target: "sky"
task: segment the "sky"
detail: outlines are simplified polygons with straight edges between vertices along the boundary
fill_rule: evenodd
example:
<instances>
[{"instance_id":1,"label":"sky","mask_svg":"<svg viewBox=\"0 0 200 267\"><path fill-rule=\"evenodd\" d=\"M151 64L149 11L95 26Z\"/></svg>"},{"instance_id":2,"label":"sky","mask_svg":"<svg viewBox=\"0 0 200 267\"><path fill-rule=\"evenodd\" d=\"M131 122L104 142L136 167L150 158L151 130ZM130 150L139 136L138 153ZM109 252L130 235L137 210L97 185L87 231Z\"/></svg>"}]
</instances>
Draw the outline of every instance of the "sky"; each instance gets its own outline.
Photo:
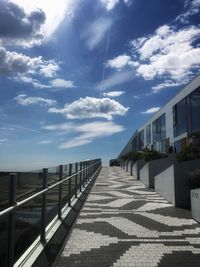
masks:
<instances>
[{"instance_id":1,"label":"sky","mask_svg":"<svg viewBox=\"0 0 200 267\"><path fill-rule=\"evenodd\" d=\"M199 14L200 0L59 0L55 1L43 0L0 0L0 85L1 89L0 106L0 171L30 170L96 158L102 158L104 165L108 164L109 159L116 158L134 132L190 81L199 74L200 58L200 19Z\"/></svg>"}]
</instances>

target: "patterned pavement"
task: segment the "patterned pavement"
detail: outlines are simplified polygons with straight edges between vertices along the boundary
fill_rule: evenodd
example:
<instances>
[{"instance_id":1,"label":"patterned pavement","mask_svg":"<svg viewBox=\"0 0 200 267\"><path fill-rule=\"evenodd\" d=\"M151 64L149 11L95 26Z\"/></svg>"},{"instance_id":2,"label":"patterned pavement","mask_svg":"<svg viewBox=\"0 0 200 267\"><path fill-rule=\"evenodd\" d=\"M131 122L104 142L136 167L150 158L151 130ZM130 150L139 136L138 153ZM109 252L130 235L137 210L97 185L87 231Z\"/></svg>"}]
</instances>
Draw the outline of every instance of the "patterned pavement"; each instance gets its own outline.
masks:
<instances>
[{"instance_id":1,"label":"patterned pavement","mask_svg":"<svg viewBox=\"0 0 200 267\"><path fill-rule=\"evenodd\" d=\"M170 203L157 194L153 189L149 189L142 183L126 173L120 167L103 167L88 197L73 229L59 261L57 267L146 267L200 267L200 224L193 220L189 211L173 207Z\"/></svg>"}]
</instances>

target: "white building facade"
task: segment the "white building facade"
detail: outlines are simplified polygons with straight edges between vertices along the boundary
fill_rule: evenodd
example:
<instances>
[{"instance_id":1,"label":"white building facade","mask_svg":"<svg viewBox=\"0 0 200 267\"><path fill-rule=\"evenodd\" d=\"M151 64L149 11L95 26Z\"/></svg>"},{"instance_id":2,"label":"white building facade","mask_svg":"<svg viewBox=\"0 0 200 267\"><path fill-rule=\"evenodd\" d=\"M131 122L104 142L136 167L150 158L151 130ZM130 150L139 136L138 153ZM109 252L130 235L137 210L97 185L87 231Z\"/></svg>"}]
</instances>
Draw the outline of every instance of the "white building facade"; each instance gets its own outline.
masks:
<instances>
[{"instance_id":1,"label":"white building facade","mask_svg":"<svg viewBox=\"0 0 200 267\"><path fill-rule=\"evenodd\" d=\"M149 120L137 130L126 145L122 151L119 156L120 157L124 155L130 151L139 151L145 148L154 149L161 152L167 153L172 149L178 152L182 151L187 144L192 141L192 136L200 133L200 75L199 75L194 79L187 85Z\"/></svg>"}]
</instances>

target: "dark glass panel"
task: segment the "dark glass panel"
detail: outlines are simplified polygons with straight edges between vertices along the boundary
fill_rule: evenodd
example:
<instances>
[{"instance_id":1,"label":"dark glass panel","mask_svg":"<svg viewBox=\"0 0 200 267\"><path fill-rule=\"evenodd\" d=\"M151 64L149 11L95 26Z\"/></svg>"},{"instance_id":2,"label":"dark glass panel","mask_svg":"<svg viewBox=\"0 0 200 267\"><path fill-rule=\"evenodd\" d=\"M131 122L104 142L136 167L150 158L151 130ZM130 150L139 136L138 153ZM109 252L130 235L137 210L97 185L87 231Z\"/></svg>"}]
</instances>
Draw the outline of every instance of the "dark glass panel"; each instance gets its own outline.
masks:
<instances>
[{"instance_id":1,"label":"dark glass panel","mask_svg":"<svg viewBox=\"0 0 200 267\"><path fill-rule=\"evenodd\" d=\"M59 186L57 186L47 192L47 204L46 208L47 206L46 212L47 212L46 216L47 224L47 226L58 213L59 194Z\"/></svg>"},{"instance_id":2,"label":"dark glass panel","mask_svg":"<svg viewBox=\"0 0 200 267\"><path fill-rule=\"evenodd\" d=\"M7 266L6 259L7 259L8 247L8 216L4 216L4 217L0 219L0 266Z\"/></svg>"},{"instance_id":3,"label":"dark glass panel","mask_svg":"<svg viewBox=\"0 0 200 267\"><path fill-rule=\"evenodd\" d=\"M192 127L192 132L195 132L200 131L200 87L194 91L190 96L191 106L191 111L192 119L191 117Z\"/></svg>"},{"instance_id":4,"label":"dark glass panel","mask_svg":"<svg viewBox=\"0 0 200 267\"><path fill-rule=\"evenodd\" d=\"M146 143L148 146L151 142L151 124L149 124L146 128Z\"/></svg>"},{"instance_id":5,"label":"dark glass panel","mask_svg":"<svg viewBox=\"0 0 200 267\"><path fill-rule=\"evenodd\" d=\"M174 106L173 110L174 116L174 135L175 137L180 135L186 132L187 130L186 113L187 107L186 102L186 98L185 98L182 100Z\"/></svg>"},{"instance_id":6,"label":"dark glass panel","mask_svg":"<svg viewBox=\"0 0 200 267\"><path fill-rule=\"evenodd\" d=\"M143 130L139 132L138 137L138 146L140 147L138 147L140 151L141 149L142 151L142 149L144 146L144 130Z\"/></svg>"},{"instance_id":7,"label":"dark glass panel","mask_svg":"<svg viewBox=\"0 0 200 267\"><path fill-rule=\"evenodd\" d=\"M30 201L27 203L16 212L15 234L15 260L17 260L27 249L34 241L40 234L41 228L41 211L42 197L40 196L35 199Z\"/></svg>"},{"instance_id":8,"label":"dark glass panel","mask_svg":"<svg viewBox=\"0 0 200 267\"><path fill-rule=\"evenodd\" d=\"M9 185L10 177L9 173L5 172L0 172L0 211L3 210L9 206Z\"/></svg>"},{"instance_id":9,"label":"dark glass panel","mask_svg":"<svg viewBox=\"0 0 200 267\"><path fill-rule=\"evenodd\" d=\"M17 201L19 201L26 198L39 191L42 189L43 179L43 175L42 171L37 171L39 172L23 172L17 173Z\"/></svg>"}]
</instances>

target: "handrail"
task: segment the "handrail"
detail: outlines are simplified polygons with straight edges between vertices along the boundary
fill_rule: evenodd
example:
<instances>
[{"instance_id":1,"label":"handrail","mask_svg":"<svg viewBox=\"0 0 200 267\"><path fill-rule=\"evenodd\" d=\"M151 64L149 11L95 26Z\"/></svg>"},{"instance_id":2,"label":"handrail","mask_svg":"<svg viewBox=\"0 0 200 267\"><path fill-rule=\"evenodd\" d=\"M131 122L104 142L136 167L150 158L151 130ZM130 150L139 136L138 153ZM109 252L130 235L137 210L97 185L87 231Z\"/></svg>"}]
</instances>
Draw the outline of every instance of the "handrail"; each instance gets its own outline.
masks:
<instances>
[{"instance_id":1,"label":"handrail","mask_svg":"<svg viewBox=\"0 0 200 267\"><path fill-rule=\"evenodd\" d=\"M31 200L32 200L59 185L62 184L68 180L88 169L95 165L100 163L102 161L99 161L81 170L76 173L73 174L50 186L45 189L41 190L40 191L25 199L16 203L16 204L12 206L7 208L0 212L0 218L6 215L11 213L13 211L17 210L17 209L25 204Z\"/></svg>"},{"instance_id":2,"label":"handrail","mask_svg":"<svg viewBox=\"0 0 200 267\"><path fill-rule=\"evenodd\" d=\"M59 180L53 184L48 186L48 168L43 168L43 180L42 189L38 192L34 193L30 196L20 201L16 202L17 194L17 173L10 173L10 182L11 180L10 190L9 207L1 211L0 212L0 219L4 218L4 216L8 215L8 229L7 233L8 237L8 245L6 249L5 259L6 261L5 266L13 267L19 254L15 259L15 245L16 223L17 218L16 213L19 209L30 201L35 199L39 196L41 196L40 213L40 228L38 232L38 237L40 237L40 242L44 245L47 241L46 237L48 229L52 222L57 217L58 220L62 221L62 217L63 213L66 209L65 208L71 206L71 201L74 197L77 198L78 190L81 194L82 191L97 174L101 167L101 159L94 159L96 160L86 161L80 162L80 169L78 172L78 162L75 163L75 173L72 174L72 164L69 164L68 176L63 173L63 169L64 165L59 165L59 173L58 171ZM53 219L50 216L50 220L47 219L48 214L47 205L47 192L57 187L60 187L57 193L55 189L55 195L58 196L58 202L51 209L55 209L58 204L58 208L55 213ZM66 181L70 181L67 184L67 193L63 192L62 186ZM26 244L23 248L23 253L29 248ZM79 184L76 183L79 176ZM71 179L75 179L73 183ZM67 197L67 203L65 202Z\"/></svg>"}]
</instances>

